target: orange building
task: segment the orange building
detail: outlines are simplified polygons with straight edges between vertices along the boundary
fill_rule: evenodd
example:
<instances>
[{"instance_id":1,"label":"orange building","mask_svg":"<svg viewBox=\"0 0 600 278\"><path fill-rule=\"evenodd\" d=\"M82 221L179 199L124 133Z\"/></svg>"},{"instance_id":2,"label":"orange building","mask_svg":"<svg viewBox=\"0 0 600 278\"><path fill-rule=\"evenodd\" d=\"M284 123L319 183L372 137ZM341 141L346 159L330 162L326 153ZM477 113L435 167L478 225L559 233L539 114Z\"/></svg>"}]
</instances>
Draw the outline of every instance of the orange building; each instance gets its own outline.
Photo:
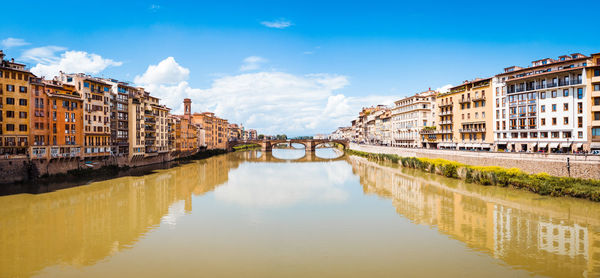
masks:
<instances>
[{"instance_id":1,"label":"orange building","mask_svg":"<svg viewBox=\"0 0 600 278\"><path fill-rule=\"evenodd\" d=\"M4 59L4 53L0 49L0 155L26 155L29 144L29 103L28 99L29 83L29 78L35 76L26 69L24 64L15 63L13 58L9 61Z\"/></svg>"},{"instance_id":2,"label":"orange building","mask_svg":"<svg viewBox=\"0 0 600 278\"><path fill-rule=\"evenodd\" d=\"M201 125L202 129L204 129L205 135L204 141L206 145L207 149L227 149L228 133L229 124L227 120L217 117L211 112L203 112L201 113L195 113L191 116L192 118L192 123Z\"/></svg>"},{"instance_id":3,"label":"orange building","mask_svg":"<svg viewBox=\"0 0 600 278\"><path fill-rule=\"evenodd\" d=\"M46 80L39 78L32 78L30 98L32 102L31 108L30 141L32 144L29 151L32 159L49 159L81 157L81 147L83 143L83 101L73 85L65 84L56 80Z\"/></svg>"}]
</instances>

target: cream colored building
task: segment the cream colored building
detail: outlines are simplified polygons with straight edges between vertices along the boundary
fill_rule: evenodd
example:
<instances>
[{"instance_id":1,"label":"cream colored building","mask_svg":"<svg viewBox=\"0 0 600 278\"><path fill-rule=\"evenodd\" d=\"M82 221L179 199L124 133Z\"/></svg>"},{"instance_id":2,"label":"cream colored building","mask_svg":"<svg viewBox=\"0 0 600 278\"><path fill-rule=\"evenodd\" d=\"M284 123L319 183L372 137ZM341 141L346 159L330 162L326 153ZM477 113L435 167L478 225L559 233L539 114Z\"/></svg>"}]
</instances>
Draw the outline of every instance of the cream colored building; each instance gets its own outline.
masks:
<instances>
[{"instance_id":1,"label":"cream colored building","mask_svg":"<svg viewBox=\"0 0 600 278\"><path fill-rule=\"evenodd\" d=\"M395 101L391 111L392 139L392 146L405 147L426 147L426 142L423 137L418 133L424 128L430 126L435 126L436 102L437 92L429 90Z\"/></svg>"}]
</instances>

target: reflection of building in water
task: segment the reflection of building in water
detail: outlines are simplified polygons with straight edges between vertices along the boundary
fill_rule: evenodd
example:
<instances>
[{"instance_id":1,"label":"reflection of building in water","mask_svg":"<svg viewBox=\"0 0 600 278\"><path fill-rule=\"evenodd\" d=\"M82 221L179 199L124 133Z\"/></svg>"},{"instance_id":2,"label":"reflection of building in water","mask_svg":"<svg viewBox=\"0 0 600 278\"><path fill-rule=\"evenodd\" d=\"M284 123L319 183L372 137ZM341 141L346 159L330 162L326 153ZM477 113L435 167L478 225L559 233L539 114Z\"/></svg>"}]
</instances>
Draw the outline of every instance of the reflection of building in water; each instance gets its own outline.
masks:
<instances>
[{"instance_id":1,"label":"reflection of building in water","mask_svg":"<svg viewBox=\"0 0 600 278\"><path fill-rule=\"evenodd\" d=\"M206 192L227 181L227 173L230 168L235 167L242 161L238 160L228 161L224 155L211 158L151 174L138 177L124 177L39 195L22 194L1 197L0 220L0 277L30 276L46 267L59 264L78 265L91 265L123 249L132 247L143 234L160 225L161 220L173 226L184 211L191 211L191 195Z\"/></svg>"},{"instance_id":2,"label":"reflection of building in water","mask_svg":"<svg viewBox=\"0 0 600 278\"><path fill-rule=\"evenodd\" d=\"M516 192L508 198L499 194L490 195L489 191L494 189L443 178L405 169L397 169L383 166L361 158L352 157L350 161L354 171L359 177L365 192L391 198L398 214L402 215L414 222L437 227L439 231L465 243L471 248L486 252L512 266L544 275L564 277L588 276L593 277L600 275L600 220L594 217L600 213L600 207L585 201L572 200L572 205L565 209L552 200L554 211L536 206L527 193ZM578 217L574 217L571 210L581 209ZM498 196L493 200L489 196Z\"/></svg>"}]
</instances>

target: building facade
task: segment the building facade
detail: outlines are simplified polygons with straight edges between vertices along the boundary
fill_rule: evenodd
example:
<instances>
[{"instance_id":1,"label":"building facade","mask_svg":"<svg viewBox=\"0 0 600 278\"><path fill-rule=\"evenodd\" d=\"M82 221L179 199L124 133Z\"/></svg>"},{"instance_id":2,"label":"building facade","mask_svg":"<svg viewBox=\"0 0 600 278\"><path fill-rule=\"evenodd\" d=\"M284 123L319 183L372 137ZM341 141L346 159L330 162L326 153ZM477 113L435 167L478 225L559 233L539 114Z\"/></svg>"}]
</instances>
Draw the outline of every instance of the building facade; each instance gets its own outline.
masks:
<instances>
[{"instance_id":1,"label":"building facade","mask_svg":"<svg viewBox=\"0 0 600 278\"><path fill-rule=\"evenodd\" d=\"M392 146L405 147L427 147L427 140L418 133L426 127L435 126L435 113L437 91L428 90L396 101L391 109L392 127Z\"/></svg>"},{"instance_id":2,"label":"building facade","mask_svg":"<svg viewBox=\"0 0 600 278\"><path fill-rule=\"evenodd\" d=\"M26 69L24 64L14 62L14 59L8 60L4 60L5 54L0 50L0 146L0 155L26 155L29 147L30 115L30 109L29 94L30 88L29 79L34 76L31 72Z\"/></svg>"},{"instance_id":3,"label":"building facade","mask_svg":"<svg viewBox=\"0 0 600 278\"><path fill-rule=\"evenodd\" d=\"M83 113L84 121L84 149L83 154L84 158L107 157L111 155L110 103L111 95L111 85L99 79L81 73L75 74L67 74L61 73L60 81L75 86L76 90L82 98L84 107Z\"/></svg>"},{"instance_id":4,"label":"building facade","mask_svg":"<svg viewBox=\"0 0 600 278\"><path fill-rule=\"evenodd\" d=\"M494 85L494 100L495 142L497 150L527 151L536 152L568 152L589 149L588 132L590 114L584 111L590 109L586 73L586 68L591 60L587 56L576 53L569 55L564 55L554 59L547 58L533 61L530 67L523 68L515 66L505 68L504 73L496 75Z\"/></svg>"}]
</instances>

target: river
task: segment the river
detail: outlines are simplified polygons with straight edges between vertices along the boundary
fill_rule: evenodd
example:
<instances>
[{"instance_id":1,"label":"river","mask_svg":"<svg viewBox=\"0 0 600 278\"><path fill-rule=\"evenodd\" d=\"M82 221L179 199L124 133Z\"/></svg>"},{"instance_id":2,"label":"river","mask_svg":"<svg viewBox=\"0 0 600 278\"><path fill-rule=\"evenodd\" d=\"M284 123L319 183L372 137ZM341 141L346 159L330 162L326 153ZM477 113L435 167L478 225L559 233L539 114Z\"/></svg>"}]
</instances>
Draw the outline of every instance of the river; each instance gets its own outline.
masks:
<instances>
[{"instance_id":1,"label":"river","mask_svg":"<svg viewBox=\"0 0 600 278\"><path fill-rule=\"evenodd\" d=\"M314 155L304 155L304 149L274 149L272 153L253 151L231 153L138 175L128 175L102 181L91 181L81 185L48 192L23 193L0 197L0 277L335 277L598 277L600 273L600 204L577 199L545 197L514 189L482 186L344 155L333 149L318 149Z\"/></svg>"}]
</instances>

